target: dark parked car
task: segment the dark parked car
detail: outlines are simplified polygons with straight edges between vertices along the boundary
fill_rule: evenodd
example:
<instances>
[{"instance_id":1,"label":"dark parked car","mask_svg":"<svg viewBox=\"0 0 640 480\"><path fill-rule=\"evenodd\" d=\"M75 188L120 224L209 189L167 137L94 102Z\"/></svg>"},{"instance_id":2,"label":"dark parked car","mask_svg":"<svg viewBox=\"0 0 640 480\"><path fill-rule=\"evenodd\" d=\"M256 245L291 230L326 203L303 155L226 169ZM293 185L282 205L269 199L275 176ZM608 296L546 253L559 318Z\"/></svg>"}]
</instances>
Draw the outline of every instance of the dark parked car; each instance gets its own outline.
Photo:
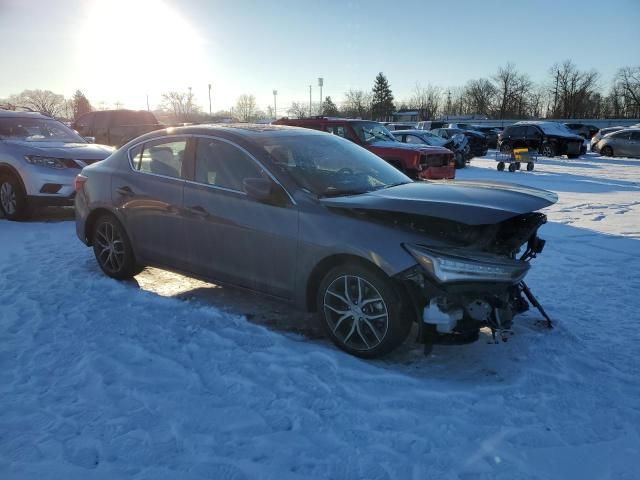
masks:
<instances>
[{"instance_id":1,"label":"dark parked car","mask_svg":"<svg viewBox=\"0 0 640 480\"><path fill-rule=\"evenodd\" d=\"M599 128L595 126L586 124L578 123L565 123L564 125L573 133L582 137L588 140L590 139L598 132Z\"/></svg>"},{"instance_id":2,"label":"dark parked car","mask_svg":"<svg viewBox=\"0 0 640 480\"><path fill-rule=\"evenodd\" d=\"M498 146L501 152L508 154L515 148L526 148L534 150L545 156L550 157L566 154L569 159L577 158L586 151L583 138L570 132L564 125L555 122L541 121L527 121L525 122L518 122L505 128L503 132L499 135Z\"/></svg>"},{"instance_id":3,"label":"dark parked car","mask_svg":"<svg viewBox=\"0 0 640 480\"><path fill-rule=\"evenodd\" d=\"M418 145L440 146L448 149L454 153L455 157L456 168L464 168L468 159L470 158L470 149L468 139L462 134L455 136L451 139L445 139L429 131L425 130L410 129L408 130L397 130L392 132L393 135L399 142Z\"/></svg>"},{"instance_id":4,"label":"dark parked car","mask_svg":"<svg viewBox=\"0 0 640 480\"><path fill-rule=\"evenodd\" d=\"M424 334L476 335L480 327L488 325L496 332L508 334L514 315L526 309L524 278L530 267L528 260L543 249L536 232L546 219L538 210L557 201L556 194L533 188L482 182L416 182L364 148L340 137L308 129L258 125L220 126L202 125L155 132L130 142L105 161L85 168L77 179L76 224L78 237L93 249L102 272L119 280L135 276L147 264L262 292L319 312L328 335L339 347L357 356L374 357L389 352L405 340L413 323L418 321ZM523 256L515 256L523 244L527 246Z\"/></svg>"},{"instance_id":5,"label":"dark parked car","mask_svg":"<svg viewBox=\"0 0 640 480\"><path fill-rule=\"evenodd\" d=\"M488 151L488 143L487 138L484 134L470 130L466 130L455 128L439 128L430 131L446 139L450 139L459 134L465 135L469 141L469 142L472 157L486 155Z\"/></svg>"},{"instance_id":6,"label":"dark parked car","mask_svg":"<svg viewBox=\"0 0 640 480\"><path fill-rule=\"evenodd\" d=\"M166 127L157 121L153 113L146 111L118 110L107 110L103 111L96 111L87 113L81 116L71 125L78 133L84 137L92 137L96 143L118 147L143 134Z\"/></svg>"},{"instance_id":7,"label":"dark parked car","mask_svg":"<svg viewBox=\"0 0 640 480\"><path fill-rule=\"evenodd\" d=\"M388 129L379 123L371 121L325 117L314 117L316 118L294 119L282 118L273 124L303 127L331 133L347 139L361 146L382 158L412 178L417 179L455 179L455 161L453 153L446 148L423 145L412 145L399 143Z\"/></svg>"},{"instance_id":8,"label":"dark parked car","mask_svg":"<svg viewBox=\"0 0 640 480\"><path fill-rule=\"evenodd\" d=\"M502 131L495 127L473 125L468 129L482 133L487 137L487 141L490 148L497 148L498 135Z\"/></svg>"}]
</instances>

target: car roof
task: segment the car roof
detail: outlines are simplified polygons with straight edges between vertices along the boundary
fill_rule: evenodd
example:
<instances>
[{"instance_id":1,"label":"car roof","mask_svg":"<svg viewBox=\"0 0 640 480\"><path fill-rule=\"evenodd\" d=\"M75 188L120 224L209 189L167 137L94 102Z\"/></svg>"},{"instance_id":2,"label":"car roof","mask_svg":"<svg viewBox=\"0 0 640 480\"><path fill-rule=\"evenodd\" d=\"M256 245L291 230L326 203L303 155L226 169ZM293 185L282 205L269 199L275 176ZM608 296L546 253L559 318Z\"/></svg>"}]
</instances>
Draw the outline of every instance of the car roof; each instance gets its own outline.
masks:
<instances>
[{"instance_id":1,"label":"car roof","mask_svg":"<svg viewBox=\"0 0 640 480\"><path fill-rule=\"evenodd\" d=\"M52 118L48 116L37 112L30 112L20 111L6 110L0 109L0 118L33 118L48 119Z\"/></svg>"},{"instance_id":2,"label":"car roof","mask_svg":"<svg viewBox=\"0 0 640 480\"><path fill-rule=\"evenodd\" d=\"M349 122L347 123L356 122L366 122L377 123L381 124L383 123L372 120L360 119L345 118L335 117L314 117L310 118L306 118L296 119L283 118L279 120L290 121L302 124L305 123L314 124L322 122L332 121L341 122ZM401 122L396 122L394 123L401 124L406 124ZM388 124L393 124L393 121Z\"/></svg>"},{"instance_id":3,"label":"car roof","mask_svg":"<svg viewBox=\"0 0 640 480\"><path fill-rule=\"evenodd\" d=\"M240 138L248 140L258 138L268 138L286 136L293 134L310 136L317 135L329 135L328 133L306 128L293 126L264 124L247 124L241 123L237 124L201 124L176 127L171 127L155 131L143 136L147 140L167 135L210 135L215 134Z\"/></svg>"}]
</instances>

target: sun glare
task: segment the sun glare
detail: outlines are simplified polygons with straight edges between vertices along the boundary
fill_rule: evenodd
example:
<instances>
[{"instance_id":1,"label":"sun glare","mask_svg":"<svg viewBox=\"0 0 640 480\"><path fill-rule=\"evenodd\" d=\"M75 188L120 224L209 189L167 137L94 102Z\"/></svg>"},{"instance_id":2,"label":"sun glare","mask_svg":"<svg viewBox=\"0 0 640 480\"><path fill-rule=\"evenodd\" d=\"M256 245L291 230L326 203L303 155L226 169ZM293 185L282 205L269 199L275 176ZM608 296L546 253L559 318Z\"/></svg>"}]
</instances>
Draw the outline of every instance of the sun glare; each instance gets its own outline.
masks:
<instances>
[{"instance_id":1,"label":"sun glare","mask_svg":"<svg viewBox=\"0 0 640 480\"><path fill-rule=\"evenodd\" d=\"M208 63L203 40L175 6L163 1L149 0L97 0L88 7L86 16L77 36L78 53L77 70L78 86L87 89L94 97L103 98L111 102L119 102L141 106L145 101L146 93L156 102L162 93L174 89L185 90L189 86L207 81Z\"/></svg>"}]
</instances>

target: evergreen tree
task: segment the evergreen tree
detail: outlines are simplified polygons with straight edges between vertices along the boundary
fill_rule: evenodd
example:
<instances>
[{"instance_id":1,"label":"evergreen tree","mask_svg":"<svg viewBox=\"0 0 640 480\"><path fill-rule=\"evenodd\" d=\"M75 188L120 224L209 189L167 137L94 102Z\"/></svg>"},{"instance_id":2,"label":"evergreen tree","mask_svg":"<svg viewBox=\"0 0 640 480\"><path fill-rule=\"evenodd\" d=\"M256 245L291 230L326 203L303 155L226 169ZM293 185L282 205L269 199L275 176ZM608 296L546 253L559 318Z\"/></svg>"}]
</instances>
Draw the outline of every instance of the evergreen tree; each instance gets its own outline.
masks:
<instances>
[{"instance_id":1,"label":"evergreen tree","mask_svg":"<svg viewBox=\"0 0 640 480\"><path fill-rule=\"evenodd\" d=\"M73 117L75 121L82 115L93 110L90 103L84 94L80 90L76 90L73 96L72 102L73 112Z\"/></svg>"},{"instance_id":2,"label":"evergreen tree","mask_svg":"<svg viewBox=\"0 0 640 480\"><path fill-rule=\"evenodd\" d=\"M330 116L339 116L339 111L336 105L335 104L332 100L330 96L327 96L324 101L322 105L322 108L321 115Z\"/></svg>"},{"instance_id":3,"label":"evergreen tree","mask_svg":"<svg viewBox=\"0 0 640 480\"><path fill-rule=\"evenodd\" d=\"M387 79L381 71L376 77L373 89L372 108L372 114L374 120L384 121L390 118L395 109L393 101L394 99L389 83Z\"/></svg>"}]
</instances>

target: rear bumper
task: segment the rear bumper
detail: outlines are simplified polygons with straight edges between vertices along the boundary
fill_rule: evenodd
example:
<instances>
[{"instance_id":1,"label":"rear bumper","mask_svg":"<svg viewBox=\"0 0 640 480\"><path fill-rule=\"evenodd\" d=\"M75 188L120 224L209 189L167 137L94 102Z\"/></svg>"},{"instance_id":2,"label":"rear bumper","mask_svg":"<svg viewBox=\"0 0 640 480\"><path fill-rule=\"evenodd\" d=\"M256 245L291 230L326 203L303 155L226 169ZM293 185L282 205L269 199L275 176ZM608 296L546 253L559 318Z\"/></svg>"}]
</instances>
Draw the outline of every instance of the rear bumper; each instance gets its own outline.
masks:
<instances>
[{"instance_id":1,"label":"rear bumper","mask_svg":"<svg viewBox=\"0 0 640 480\"><path fill-rule=\"evenodd\" d=\"M455 166L447 166L435 167L431 166L433 167L428 167L423 170L419 172L418 177L421 179L455 179Z\"/></svg>"}]
</instances>

